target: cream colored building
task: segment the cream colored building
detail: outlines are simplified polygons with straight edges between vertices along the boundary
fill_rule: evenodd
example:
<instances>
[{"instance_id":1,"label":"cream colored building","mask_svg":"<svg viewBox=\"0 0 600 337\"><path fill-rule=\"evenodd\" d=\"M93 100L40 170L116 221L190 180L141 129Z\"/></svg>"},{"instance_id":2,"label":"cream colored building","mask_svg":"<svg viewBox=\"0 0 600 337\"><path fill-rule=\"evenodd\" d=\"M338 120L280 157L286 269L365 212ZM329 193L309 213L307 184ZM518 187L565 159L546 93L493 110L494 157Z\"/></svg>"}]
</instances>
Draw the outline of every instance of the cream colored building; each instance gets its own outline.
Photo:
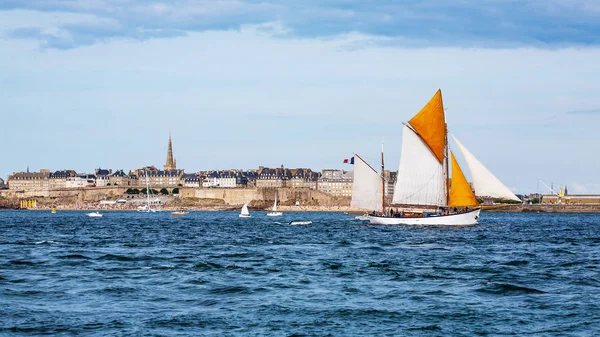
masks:
<instances>
[{"instance_id":1,"label":"cream colored building","mask_svg":"<svg viewBox=\"0 0 600 337\"><path fill-rule=\"evenodd\" d=\"M22 191L25 192L38 191L43 194L47 194L50 188L50 174L49 170L40 170L40 172L29 172L29 168L26 172L16 172L12 175L8 177L9 187L10 191L18 192Z\"/></svg>"},{"instance_id":2,"label":"cream colored building","mask_svg":"<svg viewBox=\"0 0 600 337\"><path fill-rule=\"evenodd\" d=\"M318 181L318 190L322 192L330 194L336 196L351 197L352 193L353 177L353 171L326 169L322 171L321 176Z\"/></svg>"}]
</instances>

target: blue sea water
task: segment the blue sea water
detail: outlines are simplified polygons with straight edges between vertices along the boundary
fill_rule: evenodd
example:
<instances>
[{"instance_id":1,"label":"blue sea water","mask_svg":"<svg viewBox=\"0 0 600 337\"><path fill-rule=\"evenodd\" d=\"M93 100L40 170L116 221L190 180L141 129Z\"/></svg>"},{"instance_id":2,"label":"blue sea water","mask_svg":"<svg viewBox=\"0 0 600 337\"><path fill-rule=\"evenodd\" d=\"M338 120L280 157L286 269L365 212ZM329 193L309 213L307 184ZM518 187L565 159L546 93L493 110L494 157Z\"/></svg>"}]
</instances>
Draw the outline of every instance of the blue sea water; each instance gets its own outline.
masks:
<instances>
[{"instance_id":1,"label":"blue sea water","mask_svg":"<svg viewBox=\"0 0 600 337\"><path fill-rule=\"evenodd\" d=\"M287 213L281 218L267 218L264 212L254 212L251 219L238 218L237 212L190 212L186 217L174 217L167 213L106 212L103 218L87 218L83 212L1 211L0 216L0 335L165 336L476 336L589 336L600 335L600 214L538 214L482 213L479 226L448 229L366 225L342 213ZM312 225L290 226L289 220L311 220Z\"/></svg>"}]
</instances>

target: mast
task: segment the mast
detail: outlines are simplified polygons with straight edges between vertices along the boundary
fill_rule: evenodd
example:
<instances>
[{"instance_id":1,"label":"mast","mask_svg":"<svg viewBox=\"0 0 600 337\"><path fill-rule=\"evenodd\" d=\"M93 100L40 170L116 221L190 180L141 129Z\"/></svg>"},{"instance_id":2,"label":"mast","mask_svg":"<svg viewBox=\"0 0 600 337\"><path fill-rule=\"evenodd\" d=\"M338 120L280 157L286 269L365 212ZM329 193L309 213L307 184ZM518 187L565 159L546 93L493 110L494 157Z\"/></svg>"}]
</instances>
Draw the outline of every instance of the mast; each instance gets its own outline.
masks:
<instances>
[{"instance_id":1,"label":"mast","mask_svg":"<svg viewBox=\"0 0 600 337\"><path fill-rule=\"evenodd\" d=\"M381 171L382 191L382 212L385 216L385 179L384 160L384 153L383 144L382 142L381 149Z\"/></svg>"},{"instance_id":2,"label":"mast","mask_svg":"<svg viewBox=\"0 0 600 337\"><path fill-rule=\"evenodd\" d=\"M150 201L149 194L150 192L149 187L149 183L148 178L147 171L145 171L146 179L146 183L147 187L146 191L147 197L147 205L148 211L150 208Z\"/></svg>"},{"instance_id":3,"label":"mast","mask_svg":"<svg viewBox=\"0 0 600 337\"><path fill-rule=\"evenodd\" d=\"M445 181L446 201L446 206L448 205L449 199L449 176L448 153L449 143L448 145L448 140L447 123L445 123L446 127L445 140L445 150L444 148L445 153L444 157L445 163Z\"/></svg>"}]
</instances>

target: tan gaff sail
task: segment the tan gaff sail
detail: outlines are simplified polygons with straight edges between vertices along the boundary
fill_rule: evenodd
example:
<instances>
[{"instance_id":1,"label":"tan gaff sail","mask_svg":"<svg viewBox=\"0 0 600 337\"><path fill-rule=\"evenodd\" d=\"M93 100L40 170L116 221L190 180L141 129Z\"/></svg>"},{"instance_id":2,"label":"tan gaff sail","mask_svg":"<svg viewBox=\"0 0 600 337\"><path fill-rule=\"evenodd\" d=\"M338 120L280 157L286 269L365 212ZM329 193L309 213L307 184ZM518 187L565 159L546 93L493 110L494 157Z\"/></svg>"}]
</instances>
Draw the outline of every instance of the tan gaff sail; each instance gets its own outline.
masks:
<instances>
[{"instance_id":1,"label":"tan gaff sail","mask_svg":"<svg viewBox=\"0 0 600 337\"><path fill-rule=\"evenodd\" d=\"M351 206L371 211L381 212L383 211L382 198L383 192L381 176L359 156L355 154L352 191Z\"/></svg>"},{"instance_id":2,"label":"tan gaff sail","mask_svg":"<svg viewBox=\"0 0 600 337\"><path fill-rule=\"evenodd\" d=\"M449 194L449 199L448 206L452 207L461 206L478 206L479 204L461 169L456 160L454 154L450 151L451 159L452 177L452 181Z\"/></svg>"},{"instance_id":3,"label":"tan gaff sail","mask_svg":"<svg viewBox=\"0 0 600 337\"><path fill-rule=\"evenodd\" d=\"M428 103L408 122L433 153L439 162L442 163L445 155L446 137L446 131L447 133L441 90L439 89Z\"/></svg>"},{"instance_id":4,"label":"tan gaff sail","mask_svg":"<svg viewBox=\"0 0 600 337\"><path fill-rule=\"evenodd\" d=\"M469 168L471 175L475 192L479 196L484 197L484 196L509 200L522 201L491 172L473 155L454 137L453 138L458 146Z\"/></svg>"}]
</instances>

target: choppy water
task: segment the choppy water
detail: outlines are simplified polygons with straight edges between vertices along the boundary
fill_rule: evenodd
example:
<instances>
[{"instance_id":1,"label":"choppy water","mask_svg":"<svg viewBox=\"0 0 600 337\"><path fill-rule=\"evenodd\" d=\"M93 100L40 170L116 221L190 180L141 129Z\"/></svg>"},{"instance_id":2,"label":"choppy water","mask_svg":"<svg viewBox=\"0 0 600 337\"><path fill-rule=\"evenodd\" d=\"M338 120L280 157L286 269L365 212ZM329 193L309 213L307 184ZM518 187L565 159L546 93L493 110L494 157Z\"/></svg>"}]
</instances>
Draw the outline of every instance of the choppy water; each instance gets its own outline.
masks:
<instances>
[{"instance_id":1,"label":"choppy water","mask_svg":"<svg viewBox=\"0 0 600 337\"><path fill-rule=\"evenodd\" d=\"M269 218L256 211L251 219L240 219L235 212L192 212L184 217L174 217L167 213L106 212L104 218L86 218L82 212L51 212L0 211L0 335L171 336L201 335L348 336L381 335L424 336L524 335L588 336L600 335L600 216L588 214L482 214L481 225L469 228L443 229L364 225L345 214L315 213L286 213L283 218ZM289 226L290 219L312 220L314 224L306 226Z\"/></svg>"}]
</instances>

